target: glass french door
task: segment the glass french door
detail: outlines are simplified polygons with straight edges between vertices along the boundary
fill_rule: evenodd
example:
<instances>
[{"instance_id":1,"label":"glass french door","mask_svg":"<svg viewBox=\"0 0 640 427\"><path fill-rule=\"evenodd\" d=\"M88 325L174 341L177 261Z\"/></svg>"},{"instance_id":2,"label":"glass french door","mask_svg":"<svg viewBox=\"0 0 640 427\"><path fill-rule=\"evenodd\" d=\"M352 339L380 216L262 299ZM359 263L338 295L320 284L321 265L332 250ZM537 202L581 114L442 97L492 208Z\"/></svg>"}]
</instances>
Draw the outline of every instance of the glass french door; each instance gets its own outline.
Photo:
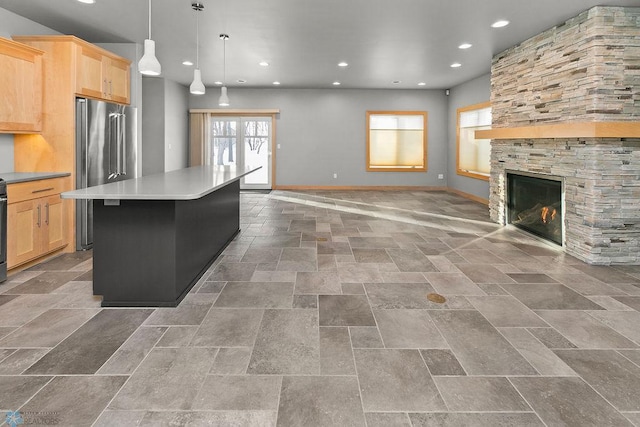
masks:
<instances>
[{"instance_id":1,"label":"glass french door","mask_svg":"<svg viewBox=\"0 0 640 427\"><path fill-rule=\"evenodd\" d=\"M262 168L242 178L240 185L242 189L272 189L271 175L272 131L272 117L232 117L211 115L211 121L210 144L207 157L208 164L219 165L235 165L241 169L248 167L254 168L262 165Z\"/></svg>"}]
</instances>

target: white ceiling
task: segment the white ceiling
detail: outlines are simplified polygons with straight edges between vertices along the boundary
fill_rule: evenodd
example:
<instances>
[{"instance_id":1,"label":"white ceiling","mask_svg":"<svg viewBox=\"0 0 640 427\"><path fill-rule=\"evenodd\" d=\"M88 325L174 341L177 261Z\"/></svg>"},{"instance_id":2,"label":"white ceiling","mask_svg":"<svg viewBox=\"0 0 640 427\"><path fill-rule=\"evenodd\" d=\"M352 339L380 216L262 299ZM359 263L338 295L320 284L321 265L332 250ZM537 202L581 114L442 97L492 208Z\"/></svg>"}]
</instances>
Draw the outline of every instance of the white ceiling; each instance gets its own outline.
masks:
<instances>
[{"instance_id":1,"label":"white ceiling","mask_svg":"<svg viewBox=\"0 0 640 427\"><path fill-rule=\"evenodd\" d=\"M246 79L245 87L272 87L272 81L281 81L281 87L314 88L332 87L332 81L341 81L341 88L393 88L418 89L417 82L426 82L422 88L449 88L490 71L492 56L595 5L640 6L639 0L287 0L200 0L206 8L200 14L200 65L205 85L210 86L222 79L223 51L219 33L227 33L227 85L238 86L237 79ZM73 0L0 0L1 7L63 33L72 34L91 42L143 42L148 32L148 0L96 0L96 4L89 5ZM191 0L152 0L152 37L156 42L157 56L162 65L162 76L187 85L192 81L193 69L180 64L187 58L195 62L196 12L191 9ZM510 20L511 25L495 30L489 26L498 19ZM457 49L462 42L472 43L473 47L466 50ZM336 66L341 60L350 63L345 69ZM461 62L462 68L449 68L452 62ZM257 65L262 60L269 62L268 68Z\"/></svg>"}]
</instances>

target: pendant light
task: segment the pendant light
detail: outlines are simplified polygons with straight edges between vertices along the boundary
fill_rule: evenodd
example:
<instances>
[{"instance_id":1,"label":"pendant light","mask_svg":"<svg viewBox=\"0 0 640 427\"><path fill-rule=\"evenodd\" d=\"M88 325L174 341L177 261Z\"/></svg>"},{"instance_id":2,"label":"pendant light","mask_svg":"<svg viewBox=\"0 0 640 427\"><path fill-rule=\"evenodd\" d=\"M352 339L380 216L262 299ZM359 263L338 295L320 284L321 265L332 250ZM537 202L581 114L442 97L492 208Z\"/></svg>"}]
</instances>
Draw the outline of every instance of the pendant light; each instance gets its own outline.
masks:
<instances>
[{"instance_id":1,"label":"pendant light","mask_svg":"<svg viewBox=\"0 0 640 427\"><path fill-rule=\"evenodd\" d=\"M149 37L144 42L144 53L138 64L139 72L144 75L157 76L161 74L161 65L155 55L155 42L151 38L151 0L149 0Z\"/></svg>"},{"instance_id":2,"label":"pendant light","mask_svg":"<svg viewBox=\"0 0 640 427\"><path fill-rule=\"evenodd\" d=\"M226 41L230 37L226 34L220 34L219 38L223 40L223 85L221 89L221 95L219 98L219 106L229 106L230 104L229 98L227 94L226 79Z\"/></svg>"},{"instance_id":3,"label":"pendant light","mask_svg":"<svg viewBox=\"0 0 640 427\"><path fill-rule=\"evenodd\" d=\"M190 86L190 93L196 95L200 95L205 94L205 87L202 81L200 68L199 67L199 24L198 13L196 13L196 67L194 70L194 77L193 81ZM192 9L197 12L201 12L204 8L204 4L195 2L192 5Z\"/></svg>"}]
</instances>

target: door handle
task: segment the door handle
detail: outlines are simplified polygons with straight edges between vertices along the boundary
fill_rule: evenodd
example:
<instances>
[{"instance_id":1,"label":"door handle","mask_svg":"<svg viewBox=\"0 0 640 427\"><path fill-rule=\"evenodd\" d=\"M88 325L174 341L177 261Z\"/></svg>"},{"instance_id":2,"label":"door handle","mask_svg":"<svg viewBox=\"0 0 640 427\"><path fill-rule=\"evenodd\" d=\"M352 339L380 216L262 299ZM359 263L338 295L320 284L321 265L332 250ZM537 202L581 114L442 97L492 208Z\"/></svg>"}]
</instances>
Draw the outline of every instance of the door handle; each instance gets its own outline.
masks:
<instances>
[{"instance_id":1,"label":"door handle","mask_svg":"<svg viewBox=\"0 0 640 427\"><path fill-rule=\"evenodd\" d=\"M45 224L48 225L49 225L49 205L47 202L45 205Z\"/></svg>"},{"instance_id":2,"label":"door handle","mask_svg":"<svg viewBox=\"0 0 640 427\"><path fill-rule=\"evenodd\" d=\"M119 171L120 175L127 176L126 163L126 155L127 141L125 132L126 132L126 114L120 114L120 130L119 135L121 142L121 167Z\"/></svg>"},{"instance_id":3,"label":"door handle","mask_svg":"<svg viewBox=\"0 0 640 427\"><path fill-rule=\"evenodd\" d=\"M33 190L32 193L33 194L44 192L50 191L54 189L54 187L48 187L50 188L46 188L37 190Z\"/></svg>"},{"instance_id":4,"label":"door handle","mask_svg":"<svg viewBox=\"0 0 640 427\"><path fill-rule=\"evenodd\" d=\"M112 112L109 116L108 136L109 153L109 157L108 161L109 165L108 171L109 171L108 179L115 179L118 175L118 156L117 137L118 139L117 130L118 114ZM115 172L112 168L113 162L113 151L116 151L116 157Z\"/></svg>"},{"instance_id":5,"label":"door handle","mask_svg":"<svg viewBox=\"0 0 640 427\"><path fill-rule=\"evenodd\" d=\"M122 127L121 129L122 115L117 113L115 122L116 124L116 175L119 176L121 175L122 153Z\"/></svg>"},{"instance_id":6,"label":"door handle","mask_svg":"<svg viewBox=\"0 0 640 427\"><path fill-rule=\"evenodd\" d=\"M37 225L39 229L41 226L41 205L38 205L37 208Z\"/></svg>"}]
</instances>

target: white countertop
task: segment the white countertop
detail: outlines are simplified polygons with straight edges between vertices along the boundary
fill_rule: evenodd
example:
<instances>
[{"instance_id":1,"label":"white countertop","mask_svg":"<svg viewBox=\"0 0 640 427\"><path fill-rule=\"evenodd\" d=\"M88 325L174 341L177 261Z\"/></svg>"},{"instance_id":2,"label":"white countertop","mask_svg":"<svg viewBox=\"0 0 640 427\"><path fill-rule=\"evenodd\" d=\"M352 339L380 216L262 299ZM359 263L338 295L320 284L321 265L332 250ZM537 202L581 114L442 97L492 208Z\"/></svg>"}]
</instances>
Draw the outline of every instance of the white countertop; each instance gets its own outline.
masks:
<instances>
[{"instance_id":1,"label":"white countertop","mask_svg":"<svg viewBox=\"0 0 640 427\"><path fill-rule=\"evenodd\" d=\"M7 184L11 184L39 180L55 178L64 177L70 176L70 173L60 172L15 172L1 173L0 171L0 176Z\"/></svg>"},{"instance_id":2,"label":"white countertop","mask_svg":"<svg viewBox=\"0 0 640 427\"><path fill-rule=\"evenodd\" d=\"M62 193L61 198L66 199L128 200L192 200L200 198L225 186L260 168L254 168L240 171L234 166L197 166L164 173L144 176L139 178L116 182Z\"/></svg>"}]
</instances>

